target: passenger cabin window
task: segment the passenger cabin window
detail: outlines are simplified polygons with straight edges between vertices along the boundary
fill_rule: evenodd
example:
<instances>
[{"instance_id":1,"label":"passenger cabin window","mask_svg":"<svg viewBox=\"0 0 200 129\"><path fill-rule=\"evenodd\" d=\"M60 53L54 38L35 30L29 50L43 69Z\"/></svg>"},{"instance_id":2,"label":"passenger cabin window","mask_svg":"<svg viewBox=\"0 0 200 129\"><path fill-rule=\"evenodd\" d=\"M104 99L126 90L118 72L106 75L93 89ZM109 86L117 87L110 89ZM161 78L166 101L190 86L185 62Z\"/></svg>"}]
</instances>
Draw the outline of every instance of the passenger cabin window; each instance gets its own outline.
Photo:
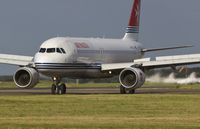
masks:
<instances>
[{"instance_id":1,"label":"passenger cabin window","mask_svg":"<svg viewBox=\"0 0 200 129\"><path fill-rule=\"evenodd\" d=\"M47 48L42 48L38 51L41 53L45 53L46 49Z\"/></svg>"},{"instance_id":2,"label":"passenger cabin window","mask_svg":"<svg viewBox=\"0 0 200 129\"><path fill-rule=\"evenodd\" d=\"M47 53L55 53L55 48L48 48L47 51Z\"/></svg>"},{"instance_id":3,"label":"passenger cabin window","mask_svg":"<svg viewBox=\"0 0 200 129\"><path fill-rule=\"evenodd\" d=\"M62 48L60 48L62 52L62 53L66 54L65 50Z\"/></svg>"}]
</instances>

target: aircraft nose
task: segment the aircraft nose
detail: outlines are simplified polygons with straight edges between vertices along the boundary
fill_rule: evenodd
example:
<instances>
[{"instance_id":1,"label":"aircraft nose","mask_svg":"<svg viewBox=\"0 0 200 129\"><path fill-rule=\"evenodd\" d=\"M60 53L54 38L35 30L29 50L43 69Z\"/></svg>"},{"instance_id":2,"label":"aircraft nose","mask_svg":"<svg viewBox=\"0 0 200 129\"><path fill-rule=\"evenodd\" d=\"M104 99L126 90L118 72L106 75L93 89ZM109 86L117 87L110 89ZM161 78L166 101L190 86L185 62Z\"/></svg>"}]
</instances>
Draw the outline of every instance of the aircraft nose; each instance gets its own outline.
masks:
<instances>
[{"instance_id":1,"label":"aircraft nose","mask_svg":"<svg viewBox=\"0 0 200 129\"><path fill-rule=\"evenodd\" d=\"M62 56L61 56L54 54L43 54L37 53L34 58L34 62L37 63L64 63L65 62L65 58Z\"/></svg>"}]
</instances>

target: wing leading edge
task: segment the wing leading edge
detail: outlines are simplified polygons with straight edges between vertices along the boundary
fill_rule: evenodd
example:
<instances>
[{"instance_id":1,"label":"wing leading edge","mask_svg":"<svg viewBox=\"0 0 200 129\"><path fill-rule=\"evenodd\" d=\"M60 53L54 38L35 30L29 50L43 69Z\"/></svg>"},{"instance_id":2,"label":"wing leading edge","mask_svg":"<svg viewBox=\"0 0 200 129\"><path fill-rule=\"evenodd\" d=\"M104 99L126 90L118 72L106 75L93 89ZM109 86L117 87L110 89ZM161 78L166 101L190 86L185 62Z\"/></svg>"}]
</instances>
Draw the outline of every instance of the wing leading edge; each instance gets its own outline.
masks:
<instances>
[{"instance_id":1,"label":"wing leading edge","mask_svg":"<svg viewBox=\"0 0 200 129\"><path fill-rule=\"evenodd\" d=\"M139 65L144 68L151 69L155 68L172 67L181 65L196 64L200 63L200 54L191 54L189 55L181 55L169 56L165 56L157 57L153 60L150 58L146 58L133 61L135 62L123 63L118 63L106 64L102 64L102 68L101 66L102 71L117 70L123 69L129 67L134 67L134 65Z\"/></svg>"},{"instance_id":2,"label":"wing leading edge","mask_svg":"<svg viewBox=\"0 0 200 129\"><path fill-rule=\"evenodd\" d=\"M0 54L0 63L3 64L8 64L12 65L23 66L32 65L33 63L33 57L27 56L14 55L4 54Z\"/></svg>"}]
</instances>

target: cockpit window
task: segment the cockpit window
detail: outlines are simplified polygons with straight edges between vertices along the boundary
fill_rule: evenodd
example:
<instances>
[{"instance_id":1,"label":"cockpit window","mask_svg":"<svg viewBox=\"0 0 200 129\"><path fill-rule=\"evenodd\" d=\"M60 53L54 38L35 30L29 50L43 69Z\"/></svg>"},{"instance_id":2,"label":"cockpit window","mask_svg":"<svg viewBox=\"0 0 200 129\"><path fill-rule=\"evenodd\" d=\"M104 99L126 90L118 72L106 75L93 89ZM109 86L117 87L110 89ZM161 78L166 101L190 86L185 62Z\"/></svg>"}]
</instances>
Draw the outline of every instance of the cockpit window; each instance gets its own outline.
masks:
<instances>
[{"instance_id":1,"label":"cockpit window","mask_svg":"<svg viewBox=\"0 0 200 129\"><path fill-rule=\"evenodd\" d=\"M58 53L62 53L60 49L61 48L56 48L56 52Z\"/></svg>"},{"instance_id":2,"label":"cockpit window","mask_svg":"<svg viewBox=\"0 0 200 129\"><path fill-rule=\"evenodd\" d=\"M48 48L47 51L47 53L55 53L55 48Z\"/></svg>"},{"instance_id":3,"label":"cockpit window","mask_svg":"<svg viewBox=\"0 0 200 129\"><path fill-rule=\"evenodd\" d=\"M62 53L66 54L65 50L62 48L60 48L62 52Z\"/></svg>"},{"instance_id":4,"label":"cockpit window","mask_svg":"<svg viewBox=\"0 0 200 129\"><path fill-rule=\"evenodd\" d=\"M39 53L46 53L44 52L49 53L55 53L55 52L59 53L63 54L61 53L66 54L65 50L62 48L40 48Z\"/></svg>"},{"instance_id":5,"label":"cockpit window","mask_svg":"<svg viewBox=\"0 0 200 129\"><path fill-rule=\"evenodd\" d=\"M47 48L42 48L38 51L41 53L45 53L46 49Z\"/></svg>"}]
</instances>

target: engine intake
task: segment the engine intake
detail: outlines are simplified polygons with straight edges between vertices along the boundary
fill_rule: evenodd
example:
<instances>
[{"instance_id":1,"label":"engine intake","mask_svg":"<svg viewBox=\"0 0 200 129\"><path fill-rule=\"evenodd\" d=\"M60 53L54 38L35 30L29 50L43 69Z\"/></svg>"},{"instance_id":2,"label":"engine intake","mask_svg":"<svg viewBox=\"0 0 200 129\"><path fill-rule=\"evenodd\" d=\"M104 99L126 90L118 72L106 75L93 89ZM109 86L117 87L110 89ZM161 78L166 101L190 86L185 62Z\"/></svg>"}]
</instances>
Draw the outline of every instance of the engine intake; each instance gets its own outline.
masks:
<instances>
[{"instance_id":1,"label":"engine intake","mask_svg":"<svg viewBox=\"0 0 200 129\"><path fill-rule=\"evenodd\" d=\"M15 74L13 78L14 78L14 81L16 85L20 88L30 89L34 87L39 81L39 74L35 69L26 67L21 67L23 68L18 69Z\"/></svg>"},{"instance_id":2,"label":"engine intake","mask_svg":"<svg viewBox=\"0 0 200 129\"><path fill-rule=\"evenodd\" d=\"M119 76L119 80L122 86L128 89L134 89L139 88L144 84L145 80L145 76L144 72L140 69L139 68L135 68L129 67L131 68L127 68L122 71L121 72Z\"/></svg>"}]
</instances>

